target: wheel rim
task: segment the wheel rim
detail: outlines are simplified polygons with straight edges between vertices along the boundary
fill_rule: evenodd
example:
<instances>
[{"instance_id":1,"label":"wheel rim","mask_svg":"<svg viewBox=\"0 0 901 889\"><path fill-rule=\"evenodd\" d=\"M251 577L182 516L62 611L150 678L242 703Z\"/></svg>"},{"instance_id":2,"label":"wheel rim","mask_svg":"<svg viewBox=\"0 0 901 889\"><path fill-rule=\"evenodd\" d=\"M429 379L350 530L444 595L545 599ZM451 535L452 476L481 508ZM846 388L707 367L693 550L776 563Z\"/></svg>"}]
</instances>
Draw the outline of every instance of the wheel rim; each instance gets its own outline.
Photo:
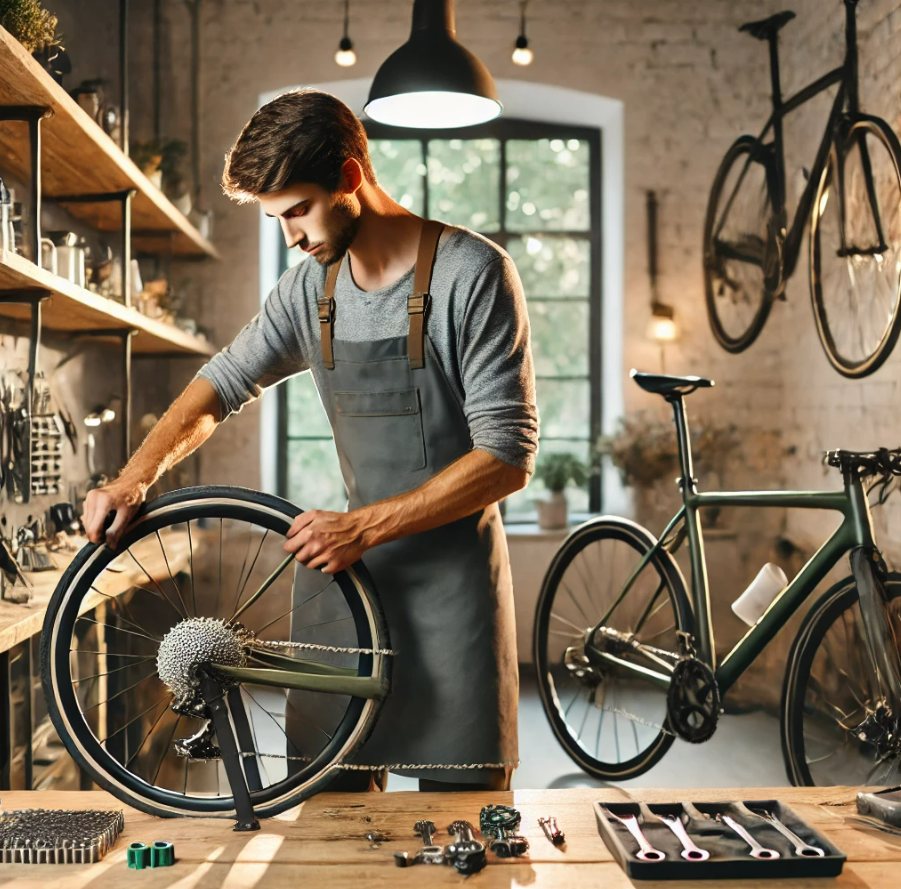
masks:
<instances>
[{"instance_id":1,"label":"wheel rim","mask_svg":"<svg viewBox=\"0 0 901 889\"><path fill-rule=\"evenodd\" d=\"M589 771L622 775L642 770L670 736L660 730L666 719L666 691L648 683L607 671L598 683L596 675L581 679L572 668L585 628L601 620L646 549L629 534L613 534L609 532L587 533L573 543L553 569L536 623L536 665L544 707L559 739L576 762ZM614 611L608 624L616 629L636 631L637 640L674 652L678 651L676 610L669 580L655 561L644 569L627 597ZM639 621L657 590L659 594L651 612L639 627Z\"/></svg>"},{"instance_id":2,"label":"wheel rim","mask_svg":"<svg viewBox=\"0 0 901 889\"><path fill-rule=\"evenodd\" d=\"M740 145L724 168L714 188L705 231L705 282L710 318L715 335L724 347L737 350L746 347L758 333L769 307L766 285L767 269L777 258L770 246L773 213L766 167L761 163L750 161L751 146Z\"/></svg>"},{"instance_id":3,"label":"wheel rim","mask_svg":"<svg viewBox=\"0 0 901 889\"><path fill-rule=\"evenodd\" d=\"M124 538L118 555L101 546L88 553L62 598L50 636L50 687L61 724L56 727L95 773L126 795L137 795L169 811L230 812L234 806L222 764L185 759L174 752L174 741L192 735L202 722L171 711L172 692L158 678L155 657L165 633L195 614L228 619L286 556L282 547L291 519L275 510L214 497L147 514ZM321 779L324 771L357 745L368 724L376 702L357 698L244 684L228 693L233 720L241 708L246 714L252 750L245 750L245 772L255 763L260 782L251 794L255 805L275 805ZM298 565L295 582L292 563L267 589L265 596L241 614L240 621L261 639L324 643L334 647L380 648L378 622L360 578L352 570L330 577ZM160 579L114 600L97 595L110 616L100 622L76 614L87 590L103 589L103 575L130 562ZM303 659L356 669L359 675L384 675L385 656L302 650ZM170 549L176 534L189 543L184 574L169 570L177 563ZM162 575L150 564L156 547L156 563L167 566Z\"/></svg>"},{"instance_id":4,"label":"wheel rim","mask_svg":"<svg viewBox=\"0 0 901 889\"><path fill-rule=\"evenodd\" d=\"M856 588L829 603L823 618L812 625L807 645L808 654L800 668L792 718L797 739L796 766L804 783L820 786L842 785L859 786L901 784L901 757L895 743L894 756L890 751L893 745L882 746L877 740L876 731L879 727L878 701L887 695L875 675L868 658ZM901 631L901 584L894 580L889 586L890 601L889 610L896 635Z\"/></svg>"},{"instance_id":5,"label":"wheel rim","mask_svg":"<svg viewBox=\"0 0 901 889\"><path fill-rule=\"evenodd\" d=\"M895 152L879 128L869 123L856 124L843 144L841 162L837 150L833 150L820 184L812 222L812 254L811 274L814 309L818 331L828 358L835 368L849 376L861 376L876 370L889 354L898 334L899 300L901 296L901 174ZM881 238L868 189L866 171L867 160L872 171L873 192L881 223ZM843 180L843 202L837 185Z\"/></svg>"}]
</instances>

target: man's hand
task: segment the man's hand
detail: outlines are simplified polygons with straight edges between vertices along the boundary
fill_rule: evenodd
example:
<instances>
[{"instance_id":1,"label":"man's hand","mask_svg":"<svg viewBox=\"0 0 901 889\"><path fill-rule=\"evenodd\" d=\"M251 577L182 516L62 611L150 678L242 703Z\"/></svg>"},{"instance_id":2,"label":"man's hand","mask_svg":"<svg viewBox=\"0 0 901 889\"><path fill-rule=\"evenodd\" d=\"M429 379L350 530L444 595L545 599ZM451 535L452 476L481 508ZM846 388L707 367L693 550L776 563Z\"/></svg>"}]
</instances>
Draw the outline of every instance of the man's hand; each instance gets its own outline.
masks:
<instances>
[{"instance_id":1,"label":"man's hand","mask_svg":"<svg viewBox=\"0 0 901 889\"><path fill-rule=\"evenodd\" d=\"M130 482L126 479L120 478L103 487L89 491L85 500L82 521L88 539L95 544L106 543L111 549L115 549L123 532L144 501L147 489L142 485ZM103 529L110 512L115 512L115 517L108 529Z\"/></svg>"},{"instance_id":2,"label":"man's hand","mask_svg":"<svg viewBox=\"0 0 901 889\"><path fill-rule=\"evenodd\" d=\"M295 553L295 559L309 568L319 568L324 574L335 574L357 561L370 546L364 542L365 524L362 511L338 512L311 510L298 515L288 532L288 538L284 546L285 551Z\"/></svg>"}]
</instances>

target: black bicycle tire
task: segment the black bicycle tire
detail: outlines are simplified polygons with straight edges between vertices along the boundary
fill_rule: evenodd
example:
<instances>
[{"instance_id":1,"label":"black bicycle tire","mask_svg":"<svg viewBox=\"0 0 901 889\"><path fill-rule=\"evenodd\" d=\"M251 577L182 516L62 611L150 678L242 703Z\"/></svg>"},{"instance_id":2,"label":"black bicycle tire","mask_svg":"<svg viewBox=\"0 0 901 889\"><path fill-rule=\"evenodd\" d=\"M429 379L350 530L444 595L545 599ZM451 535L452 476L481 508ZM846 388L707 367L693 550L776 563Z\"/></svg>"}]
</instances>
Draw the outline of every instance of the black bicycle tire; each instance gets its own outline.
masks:
<instances>
[{"instance_id":1,"label":"black bicycle tire","mask_svg":"<svg viewBox=\"0 0 901 889\"><path fill-rule=\"evenodd\" d=\"M841 613L853 607L859 600L854 576L849 576L832 586L809 610L792 645L783 684L780 725L782 751L787 777L793 786L815 786L807 764L804 750L803 711L807 682L816 653L826 633ZM901 573L890 573L885 585L890 601L901 595Z\"/></svg>"},{"instance_id":2,"label":"black bicycle tire","mask_svg":"<svg viewBox=\"0 0 901 889\"><path fill-rule=\"evenodd\" d=\"M726 331L718 315L709 261L711 230L714 223L720 194L729 172L738 157L742 154L759 151L759 140L750 136L741 136L728 149L718 169L712 186L705 217L702 256L706 306L710 327L715 338L721 347L732 354L743 352L755 342L764 327L773 304L773 296L765 287L760 307L746 330L741 336L731 337ZM764 160L759 161L764 164L769 192L772 196L772 172Z\"/></svg>"},{"instance_id":3,"label":"black bicycle tire","mask_svg":"<svg viewBox=\"0 0 901 889\"><path fill-rule=\"evenodd\" d=\"M641 775L654 766L668 751L674 740L673 734L660 732L646 750L627 762L613 766L590 757L566 731L564 723L551 699L551 691L546 680L547 665L545 652L550 608L559 582L563 573L577 553L586 546L604 537L612 537L632 545L639 553L647 552L657 541L646 529L629 520L617 517L603 516L585 523L571 533L556 554L545 576L536 608L533 632L533 658L542 705L555 736L570 758L586 773L603 780L623 780ZM687 632L693 632L694 623L683 577L676 561L667 551L661 550L652 562L664 574L678 629Z\"/></svg>"},{"instance_id":4,"label":"black bicycle tire","mask_svg":"<svg viewBox=\"0 0 901 889\"><path fill-rule=\"evenodd\" d=\"M880 368L891 354L901 334L901 281L898 288L892 319L876 351L866 360L852 365L842 361L837 354L833 338L828 329L821 293L820 256L820 228L818 224L822 193L829 174L830 164L835 154L835 144L824 167L817 190L811 213L809 245L809 279L813 314L820 343L831 366L840 374L848 378L857 379L870 375ZM901 143L889 125L880 118L861 115L843 134L844 139L849 137L858 126L868 127L883 140L893 159L900 194L901 190Z\"/></svg>"},{"instance_id":5,"label":"black bicycle tire","mask_svg":"<svg viewBox=\"0 0 901 889\"><path fill-rule=\"evenodd\" d=\"M131 785L147 784L119 767L103 768L96 760L98 745L88 729L73 732L72 703L65 689L60 689L54 678L54 641L61 622L71 617L70 589L95 560L104 568L101 559L109 561L142 536L141 530L151 534L157 525L174 524L173 517L196 517L198 504L212 505L217 500L224 500L233 505L226 509L219 506L216 515L237 514L243 518L257 510L260 526L277 525L286 529L302 509L281 498L248 489L230 486L199 486L170 492L142 505L123 535L115 553L103 545L88 544L82 548L65 571L48 605L40 647L42 686L53 725L73 759L102 787L130 806L159 817L199 816L234 817L234 809L228 807L229 797L204 800L192 798L190 807L180 807L164 801L176 795L169 792L154 793ZM376 723L381 707L381 699L365 701L353 699L331 743L317 756L315 763L328 759L327 765L350 758L362 747ZM371 625L371 647L380 650L390 649L387 626L370 577L361 561L334 576L341 590L353 588L358 593ZM267 789L252 795L257 814L262 817L272 816L323 790L336 775L338 769L326 768L315 776L289 789L276 799L267 799ZM391 657L382 655L379 660L378 676L387 686L390 681ZM335 756L333 748L345 743L349 737L351 742ZM356 723L347 727L348 714L355 715Z\"/></svg>"}]
</instances>

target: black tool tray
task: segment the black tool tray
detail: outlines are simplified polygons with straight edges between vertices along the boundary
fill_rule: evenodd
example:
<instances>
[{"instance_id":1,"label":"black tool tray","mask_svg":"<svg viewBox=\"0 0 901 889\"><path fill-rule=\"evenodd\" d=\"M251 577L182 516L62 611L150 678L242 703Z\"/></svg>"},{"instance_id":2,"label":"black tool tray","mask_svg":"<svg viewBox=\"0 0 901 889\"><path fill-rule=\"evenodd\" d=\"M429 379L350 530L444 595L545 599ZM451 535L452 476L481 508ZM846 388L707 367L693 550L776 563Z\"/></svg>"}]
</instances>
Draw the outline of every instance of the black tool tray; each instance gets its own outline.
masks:
<instances>
[{"instance_id":1,"label":"black tool tray","mask_svg":"<svg viewBox=\"0 0 901 889\"><path fill-rule=\"evenodd\" d=\"M599 832L614 858L629 877L639 880L767 879L778 878L833 877L841 873L846 856L822 835L806 824L790 809L779 801L771 800L649 804L639 802L595 804L595 813ZM652 846L666 855L666 859L658 862L644 861L636 857L639 845L623 824L607 815L607 811L619 816L636 815L642 832ZM681 857L682 845L670 828L659 819L659 815L678 816L690 837L699 847L711 853L706 861L687 861ZM771 812L803 841L823 849L825 857L797 857L791 842L752 810ZM726 825L715 820L717 814L730 816L763 846L778 851L781 857L777 859L758 859L751 857L749 845Z\"/></svg>"}]
</instances>

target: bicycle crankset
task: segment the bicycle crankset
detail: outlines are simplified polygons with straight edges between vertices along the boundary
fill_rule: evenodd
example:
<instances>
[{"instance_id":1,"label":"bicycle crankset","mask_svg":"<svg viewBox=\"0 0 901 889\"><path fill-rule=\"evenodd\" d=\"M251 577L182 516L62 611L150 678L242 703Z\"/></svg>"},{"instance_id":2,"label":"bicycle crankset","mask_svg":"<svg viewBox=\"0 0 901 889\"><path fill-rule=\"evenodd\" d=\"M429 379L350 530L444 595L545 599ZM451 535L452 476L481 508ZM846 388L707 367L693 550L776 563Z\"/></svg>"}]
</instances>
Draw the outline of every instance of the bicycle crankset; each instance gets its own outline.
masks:
<instances>
[{"instance_id":1,"label":"bicycle crankset","mask_svg":"<svg viewBox=\"0 0 901 889\"><path fill-rule=\"evenodd\" d=\"M706 664L691 654L680 657L674 668L667 694L667 714L669 726L677 736L690 743L701 743L708 740L715 732L720 711L720 695L714 674Z\"/></svg>"}]
</instances>

